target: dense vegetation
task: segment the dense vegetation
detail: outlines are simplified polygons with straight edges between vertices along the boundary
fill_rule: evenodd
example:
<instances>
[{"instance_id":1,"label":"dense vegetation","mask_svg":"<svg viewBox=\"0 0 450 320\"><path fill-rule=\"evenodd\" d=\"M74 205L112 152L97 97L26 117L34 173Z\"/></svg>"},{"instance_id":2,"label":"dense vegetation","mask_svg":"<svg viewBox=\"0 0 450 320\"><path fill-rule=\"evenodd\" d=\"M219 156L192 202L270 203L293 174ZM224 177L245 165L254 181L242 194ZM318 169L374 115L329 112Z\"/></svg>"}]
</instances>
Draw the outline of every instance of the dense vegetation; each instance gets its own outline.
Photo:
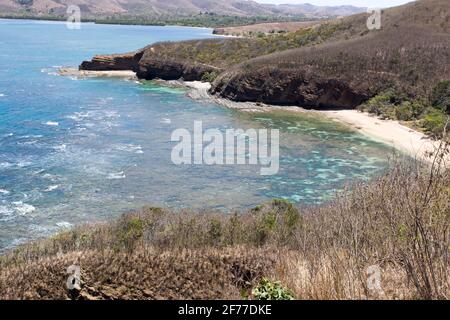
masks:
<instances>
[{"instance_id":1,"label":"dense vegetation","mask_svg":"<svg viewBox=\"0 0 450 320\"><path fill-rule=\"evenodd\" d=\"M45 240L23 246L0 257L0 298L61 299L69 298L80 299L203 299L236 298L264 299L268 298L289 299L293 297L302 299L450 299L450 262L448 254L450 206L450 176L441 157L449 151L443 147L436 152L432 167L417 162L393 164L392 169L372 182L357 185L338 195L331 203L320 206L298 208L283 200L275 200L257 207L245 213L197 212L185 211L175 212L158 208L147 208L124 216L114 223L80 227ZM81 267L81 290L68 291L65 285L67 277L66 270L72 263ZM380 286L370 285L372 273L380 269Z\"/></svg>"},{"instance_id":2,"label":"dense vegetation","mask_svg":"<svg viewBox=\"0 0 450 320\"><path fill-rule=\"evenodd\" d=\"M302 29L296 32L277 34L266 34L260 33L250 38L196 40L177 42L170 42L158 43L150 46L152 49L152 54L156 57L175 60L186 61L193 64L200 63L214 66L223 69L230 67L230 65L236 65L253 58L277 52L281 52L290 49L324 42L340 32L344 26L338 23L326 23L317 27Z\"/></svg>"},{"instance_id":3,"label":"dense vegetation","mask_svg":"<svg viewBox=\"0 0 450 320\"><path fill-rule=\"evenodd\" d=\"M152 16L130 15L110 15L106 16L98 15L94 16L90 15L86 15L82 16L82 22L94 22L100 24L113 24L136 25L147 25L158 26L173 25L199 27L206 27L211 28L236 26L270 22L279 22L302 21L306 18L302 16L235 16L208 13L185 16ZM0 18L19 19L51 20L52 21L66 21L68 17L64 15L46 14L37 16L26 11L22 13L14 14L4 14L0 13Z\"/></svg>"},{"instance_id":4,"label":"dense vegetation","mask_svg":"<svg viewBox=\"0 0 450 320\"><path fill-rule=\"evenodd\" d=\"M97 23L117 24L136 25L174 25L198 27L207 27L211 28L228 26L235 26L271 22L301 21L305 19L303 16L296 16L292 17L284 16L236 16L222 15L211 13L205 13L203 14L194 15L183 17L160 17L138 16L112 16L97 18L93 20Z\"/></svg>"},{"instance_id":5,"label":"dense vegetation","mask_svg":"<svg viewBox=\"0 0 450 320\"><path fill-rule=\"evenodd\" d=\"M383 92L370 99L359 107L360 110L369 112L383 118L398 120L404 122L415 128L424 130L434 137L441 138L443 132L448 133L449 129L448 127L450 112L450 80L446 80L438 83L432 91L429 98L420 98L412 99L400 92L396 92L392 89Z\"/></svg>"}]
</instances>

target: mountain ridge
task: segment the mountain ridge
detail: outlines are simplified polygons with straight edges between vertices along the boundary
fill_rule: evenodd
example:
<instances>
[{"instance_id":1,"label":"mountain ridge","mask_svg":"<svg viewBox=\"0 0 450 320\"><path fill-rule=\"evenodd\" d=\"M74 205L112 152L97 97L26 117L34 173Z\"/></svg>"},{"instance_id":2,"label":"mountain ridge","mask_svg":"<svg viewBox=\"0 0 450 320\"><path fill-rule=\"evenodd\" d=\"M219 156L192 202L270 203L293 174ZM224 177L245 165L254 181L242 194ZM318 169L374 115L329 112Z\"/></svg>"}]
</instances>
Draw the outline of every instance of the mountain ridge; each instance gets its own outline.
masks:
<instances>
[{"instance_id":1,"label":"mountain ridge","mask_svg":"<svg viewBox=\"0 0 450 320\"><path fill-rule=\"evenodd\" d=\"M365 11L367 9L353 6L331 6L293 5L286 4L278 5L264 4L249 0L224 0L220 1L204 0L168 0L164 1L158 0L72 0L70 4L79 6L82 13L90 17L109 15L126 15L149 16L153 17L160 16L187 16L205 13L232 16L302 16L308 18L319 18L326 17L343 16ZM26 14L39 16L44 15L55 15L60 16L66 14L67 4L62 0L0 0L0 12L4 15Z\"/></svg>"}]
</instances>

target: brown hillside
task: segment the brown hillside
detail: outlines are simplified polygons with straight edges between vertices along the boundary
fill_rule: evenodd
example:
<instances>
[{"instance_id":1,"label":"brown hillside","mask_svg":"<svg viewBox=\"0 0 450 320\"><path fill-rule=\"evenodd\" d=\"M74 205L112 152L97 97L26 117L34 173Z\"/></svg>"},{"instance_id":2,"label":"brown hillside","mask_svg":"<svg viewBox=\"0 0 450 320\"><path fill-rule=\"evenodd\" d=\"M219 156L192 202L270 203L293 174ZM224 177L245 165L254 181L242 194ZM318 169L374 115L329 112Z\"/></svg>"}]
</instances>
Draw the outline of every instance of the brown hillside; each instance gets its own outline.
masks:
<instances>
[{"instance_id":1,"label":"brown hillside","mask_svg":"<svg viewBox=\"0 0 450 320\"><path fill-rule=\"evenodd\" d=\"M240 0L222 0L218 1L212 0L73 0L69 1L61 0L0 0L0 4L1 14L22 14L27 11L29 15L34 16L51 14L58 15L64 15L68 5L76 5L80 6L82 13L91 17L107 14L121 14L141 16L180 16L193 15L205 12L231 16L275 16L282 15L286 16L295 15L308 15L309 17L338 16L347 15L363 11L364 9L351 6L342 6L330 7L310 6L306 7L300 6L281 6L262 4L254 1Z\"/></svg>"},{"instance_id":2,"label":"brown hillside","mask_svg":"<svg viewBox=\"0 0 450 320\"><path fill-rule=\"evenodd\" d=\"M387 88L396 88L412 96L427 95L436 83L449 77L450 71L450 21L449 16L450 2L441 0L426 0L387 10L382 14L382 30L370 31L366 28L366 15L356 15L334 23L343 31L334 33L335 40L309 48L301 48L256 58L242 63L222 74L215 82L212 92L227 98L239 101L259 101L274 104L291 104L318 107L355 107L372 96Z\"/></svg>"}]
</instances>

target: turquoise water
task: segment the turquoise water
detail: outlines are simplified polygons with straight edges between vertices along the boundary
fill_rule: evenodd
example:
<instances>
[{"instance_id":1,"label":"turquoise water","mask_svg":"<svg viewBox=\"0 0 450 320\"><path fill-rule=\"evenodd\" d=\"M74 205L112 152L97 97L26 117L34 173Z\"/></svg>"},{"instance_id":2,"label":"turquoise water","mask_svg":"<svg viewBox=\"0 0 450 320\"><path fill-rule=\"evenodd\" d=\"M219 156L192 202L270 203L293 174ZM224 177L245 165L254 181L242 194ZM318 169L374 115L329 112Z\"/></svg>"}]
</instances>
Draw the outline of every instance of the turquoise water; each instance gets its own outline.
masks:
<instances>
[{"instance_id":1,"label":"turquoise water","mask_svg":"<svg viewBox=\"0 0 450 320\"><path fill-rule=\"evenodd\" d=\"M312 204L328 200L347 183L361 179L367 180L384 169L390 149L349 130L341 125L306 115L293 116L278 114L243 114L206 102L194 101L185 96L185 90L166 88L150 82L139 82L114 79L74 79L58 76L56 72L59 66L74 66L96 54L128 52L157 41L212 37L210 29L170 27L119 26L84 24L81 30L68 30L63 23L51 22L0 20L0 250L40 237L45 237L65 228L85 222L110 219L126 211L148 204L155 206L237 209L248 208L271 198L285 198L297 203ZM202 120L205 128L277 128L281 130L281 151L280 173L275 176L260 176L258 166L176 166L169 160L174 143L170 141L171 132L179 127L192 130L194 120Z\"/></svg>"}]
</instances>

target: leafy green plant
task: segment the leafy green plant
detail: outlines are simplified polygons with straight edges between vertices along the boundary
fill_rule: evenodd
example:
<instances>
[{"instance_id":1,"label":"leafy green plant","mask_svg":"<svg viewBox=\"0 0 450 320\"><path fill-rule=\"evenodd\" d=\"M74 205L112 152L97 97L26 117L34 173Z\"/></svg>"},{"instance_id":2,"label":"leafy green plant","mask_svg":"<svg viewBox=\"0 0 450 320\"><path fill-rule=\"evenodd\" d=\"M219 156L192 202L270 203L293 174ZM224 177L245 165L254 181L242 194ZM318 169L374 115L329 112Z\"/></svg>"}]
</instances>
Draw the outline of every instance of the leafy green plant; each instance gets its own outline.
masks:
<instances>
[{"instance_id":1,"label":"leafy green plant","mask_svg":"<svg viewBox=\"0 0 450 320\"><path fill-rule=\"evenodd\" d=\"M450 114L450 80L444 80L446 81L441 81L434 89L432 95L431 100L433 107L437 108L448 114Z\"/></svg>"},{"instance_id":2,"label":"leafy green plant","mask_svg":"<svg viewBox=\"0 0 450 320\"><path fill-rule=\"evenodd\" d=\"M216 245L220 243L223 235L222 224L220 220L212 218L210 222L208 233L209 236L213 245Z\"/></svg>"},{"instance_id":3,"label":"leafy green plant","mask_svg":"<svg viewBox=\"0 0 450 320\"><path fill-rule=\"evenodd\" d=\"M405 121L409 121L419 119L420 117L426 109L426 106L422 103L418 101L403 101L400 105L395 107L395 118L398 120Z\"/></svg>"},{"instance_id":4,"label":"leafy green plant","mask_svg":"<svg viewBox=\"0 0 450 320\"><path fill-rule=\"evenodd\" d=\"M256 233L256 240L257 244L264 244L270 239L275 237L279 241L283 243L288 243L291 241L295 231L301 221L300 213L296 207L288 201L283 199L276 199L256 207L251 211L257 218L258 223L255 227Z\"/></svg>"},{"instance_id":5,"label":"leafy green plant","mask_svg":"<svg viewBox=\"0 0 450 320\"><path fill-rule=\"evenodd\" d=\"M209 82L211 83L217 78L218 74L217 72L213 71L209 72L207 72L203 74L201 81L204 82Z\"/></svg>"},{"instance_id":6,"label":"leafy green plant","mask_svg":"<svg viewBox=\"0 0 450 320\"><path fill-rule=\"evenodd\" d=\"M295 299L293 294L290 290L283 288L279 282L272 282L266 278L262 278L260 282L257 287L252 290L252 294L255 300L293 300Z\"/></svg>"},{"instance_id":7,"label":"leafy green plant","mask_svg":"<svg viewBox=\"0 0 450 320\"><path fill-rule=\"evenodd\" d=\"M438 109L433 109L425 116L423 122L423 126L428 133L435 137L441 137L445 127L448 120L448 117L442 110Z\"/></svg>"},{"instance_id":8,"label":"leafy green plant","mask_svg":"<svg viewBox=\"0 0 450 320\"><path fill-rule=\"evenodd\" d=\"M124 217L122 222L118 226L117 234L119 239L119 242L126 247L131 248L138 240L142 239L145 227L143 221L139 217L135 216L130 216L128 217Z\"/></svg>"}]
</instances>

